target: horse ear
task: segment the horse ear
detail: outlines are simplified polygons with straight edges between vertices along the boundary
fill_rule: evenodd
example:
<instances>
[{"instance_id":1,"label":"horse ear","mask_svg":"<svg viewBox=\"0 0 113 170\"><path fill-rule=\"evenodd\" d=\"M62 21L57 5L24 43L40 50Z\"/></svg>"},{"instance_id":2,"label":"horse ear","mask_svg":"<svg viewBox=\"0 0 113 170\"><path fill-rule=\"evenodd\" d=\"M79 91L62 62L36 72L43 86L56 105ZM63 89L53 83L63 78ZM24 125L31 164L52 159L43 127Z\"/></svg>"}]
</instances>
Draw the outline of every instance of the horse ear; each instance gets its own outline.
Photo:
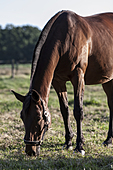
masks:
<instances>
[{"instance_id":1,"label":"horse ear","mask_svg":"<svg viewBox=\"0 0 113 170\"><path fill-rule=\"evenodd\" d=\"M31 95L33 100L36 102L39 102L40 98L40 97L37 91L33 90L32 91L32 95Z\"/></svg>"},{"instance_id":2,"label":"horse ear","mask_svg":"<svg viewBox=\"0 0 113 170\"><path fill-rule=\"evenodd\" d=\"M17 99L23 103L25 100L25 96L23 96L19 94L12 90L10 91L13 92L13 93Z\"/></svg>"}]
</instances>

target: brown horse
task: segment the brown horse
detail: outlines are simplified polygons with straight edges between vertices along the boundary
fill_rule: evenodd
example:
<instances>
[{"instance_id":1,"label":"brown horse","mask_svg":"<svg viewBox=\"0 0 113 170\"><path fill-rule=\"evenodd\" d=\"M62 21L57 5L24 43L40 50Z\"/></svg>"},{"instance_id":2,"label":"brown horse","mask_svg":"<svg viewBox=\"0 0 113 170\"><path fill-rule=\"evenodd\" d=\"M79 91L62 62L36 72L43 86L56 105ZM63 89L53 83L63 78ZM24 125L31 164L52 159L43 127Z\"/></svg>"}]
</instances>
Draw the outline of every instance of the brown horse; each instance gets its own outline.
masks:
<instances>
[{"instance_id":1,"label":"brown horse","mask_svg":"<svg viewBox=\"0 0 113 170\"><path fill-rule=\"evenodd\" d=\"M51 84L52 84L58 96L60 105L61 113L63 117L65 128L65 144L67 147L67 149L72 146L72 142L73 134L72 129L70 124L68 103L67 98L66 81L71 81L74 88L74 116L76 120L77 124L77 133L76 146L75 150L81 152L83 155L85 152L83 146L84 140L82 132L83 108L83 101L84 87L85 85L102 84L104 90L107 96L110 112L109 127L107 139L105 140L103 144L106 145L112 144L113 132L113 13L105 13L92 16L88 17L82 17L70 11L61 11L51 18L44 28L36 45L34 52L32 64L31 77L30 89L26 96L23 96L13 91L17 99L23 102L23 108L21 112L21 117L24 123L25 127L25 134L24 141L26 145L26 153L29 155L35 155L39 154L40 146L45 132L51 124L51 118L50 113L48 107L48 101L50 89Z\"/></svg>"}]
</instances>

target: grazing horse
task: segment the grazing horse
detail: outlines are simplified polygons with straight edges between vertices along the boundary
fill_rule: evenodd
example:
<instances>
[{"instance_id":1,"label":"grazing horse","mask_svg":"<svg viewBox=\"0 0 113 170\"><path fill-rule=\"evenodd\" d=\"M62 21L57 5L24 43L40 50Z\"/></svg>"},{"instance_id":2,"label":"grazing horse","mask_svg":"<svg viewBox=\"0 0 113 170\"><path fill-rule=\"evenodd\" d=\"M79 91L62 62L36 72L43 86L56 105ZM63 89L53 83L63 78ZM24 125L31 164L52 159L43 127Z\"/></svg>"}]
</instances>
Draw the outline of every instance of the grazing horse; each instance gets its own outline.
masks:
<instances>
[{"instance_id":1,"label":"grazing horse","mask_svg":"<svg viewBox=\"0 0 113 170\"><path fill-rule=\"evenodd\" d=\"M104 13L87 17L82 17L70 11L61 11L51 18L42 31L38 41L35 47L32 63L31 76L30 86L29 91L26 96L21 95L13 91L12 91L18 100L20 100L23 104L23 108L21 112L21 117L24 123L25 127L25 134L24 141L26 145L26 153L29 155L37 155L39 154L41 142L45 133L49 127L51 123L51 116L48 107L48 101L50 90L51 83L52 84L58 96L59 100L61 113L63 117L65 128L65 144L68 150L72 145L72 139L74 135L70 124L68 102L67 97L66 82L69 81L71 82L74 88L74 108L73 112L76 120L77 126L77 133L76 146L75 150L81 152L83 155L85 152L83 148L84 138L82 132L83 108L83 102L84 88L85 84L87 85L102 84L104 90L107 96L109 109L110 111L109 128L107 138L103 144L106 145L112 144L113 132L113 13Z\"/></svg>"}]
</instances>

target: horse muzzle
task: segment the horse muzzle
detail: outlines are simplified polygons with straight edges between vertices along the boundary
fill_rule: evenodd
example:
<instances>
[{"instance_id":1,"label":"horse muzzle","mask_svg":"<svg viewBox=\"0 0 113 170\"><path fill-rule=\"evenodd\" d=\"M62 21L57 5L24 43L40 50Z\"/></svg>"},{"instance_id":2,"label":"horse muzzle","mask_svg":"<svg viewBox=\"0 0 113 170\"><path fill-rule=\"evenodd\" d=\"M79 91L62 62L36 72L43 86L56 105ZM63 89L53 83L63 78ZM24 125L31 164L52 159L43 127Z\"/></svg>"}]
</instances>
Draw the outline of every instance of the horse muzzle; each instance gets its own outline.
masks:
<instances>
[{"instance_id":1,"label":"horse muzzle","mask_svg":"<svg viewBox=\"0 0 113 170\"><path fill-rule=\"evenodd\" d=\"M42 143L43 145L43 141L45 133L48 129L48 124L46 123L43 128L43 134L41 140L34 141L26 140L24 136L24 143L26 144L26 148L25 151L27 155L32 156L32 155L35 156L39 156L40 154L40 147Z\"/></svg>"},{"instance_id":2,"label":"horse muzzle","mask_svg":"<svg viewBox=\"0 0 113 170\"><path fill-rule=\"evenodd\" d=\"M28 156L39 156L40 154L40 145L36 146L28 145L26 145L25 151Z\"/></svg>"},{"instance_id":3,"label":"horse muzzle","mask_svg":"<svg viewBox=\"0 0 113 170\"><path fill-rule=\"evenodd\" d=\"M40 145L38 146L32 146L26 145L26 147L25 151L28 156L39 156L40 154Z\"/></svg>"},{"instance_id":4,"label":"horse muzzle","mask_svg":"<svg viewBox=\"0 0 113 170\"><path fill-rule=\"evenodd\" d=\"M35 156L39 156L40 154L40 149L41 141L33 141L25 140L24 138L24 143L26 144L26 148L25 151L28 156L33 156L31 155Z\"/></svg>"}]
</instances>

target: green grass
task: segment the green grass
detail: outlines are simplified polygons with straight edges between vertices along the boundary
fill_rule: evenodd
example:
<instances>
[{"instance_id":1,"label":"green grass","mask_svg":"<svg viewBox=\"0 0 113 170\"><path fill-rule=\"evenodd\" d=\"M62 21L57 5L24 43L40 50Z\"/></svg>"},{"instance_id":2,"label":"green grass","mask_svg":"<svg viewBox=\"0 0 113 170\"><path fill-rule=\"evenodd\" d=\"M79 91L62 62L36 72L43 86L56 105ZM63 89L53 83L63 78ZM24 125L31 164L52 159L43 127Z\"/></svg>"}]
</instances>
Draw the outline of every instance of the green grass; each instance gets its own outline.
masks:
<instances>
[{"instance_id":1,"label":"green grass","mask_svg":"<svg viewBox=\"0 0 113 170\"><path fill-rule=\"evenodd\" d=\"M66 142L64 138L65 134L63 122L60 112L58 100L57 96L53 88L51 89L48 106L52 115L52 123L51 127L47 133L43 144L41 147L41 153L39 157L30 157L26 156L24 149L25 149L25 145L23 141L24 133L24 128L23 123L20 118L20 113L22 106L20 102L16 100L12 93L9 91L12 89L20 93L25 94L28 92L30 81L29 82L30 74L30 65L24 66L21 65L17 74L14 79L11 79L10 71L10 67L4 66L0 67L0 170L2 169L6 170L12 169L19 170L23 169L28 170L58 170L94 170L108 170L113 169L113 146L109 148L102 146L102 142L106 139L109 123L109 111L106 100L106 97L102 89L101 85L93 86L85 86L84 105L84 109L83 132L85 139L85 144L84 148L86 153L83 157L78 153L73 153L73 151L62 150L63 143ZM76 141L76 122L73 115L73 89L72 85L68 81L67 85L69 106L70 110L70 118L73 131L75 135L73 139L73 146L75 149Z\"/></svg>"}]
</instances>

